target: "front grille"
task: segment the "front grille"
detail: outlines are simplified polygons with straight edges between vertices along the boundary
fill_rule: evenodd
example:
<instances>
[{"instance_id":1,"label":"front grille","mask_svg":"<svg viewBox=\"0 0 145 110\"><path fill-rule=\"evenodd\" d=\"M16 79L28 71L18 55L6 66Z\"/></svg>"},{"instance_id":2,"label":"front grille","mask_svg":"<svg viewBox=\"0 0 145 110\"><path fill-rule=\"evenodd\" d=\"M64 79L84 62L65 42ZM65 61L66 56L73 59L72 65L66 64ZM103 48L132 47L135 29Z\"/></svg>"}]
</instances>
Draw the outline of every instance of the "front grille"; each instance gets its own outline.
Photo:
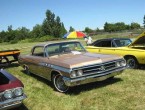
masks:
<instances>
[{"instance_id":1,"label":"front grille","mask_svg":"<svg viewBox=\"0 0 145 110\"><path fill-rule=\"evenodd\" d=\"M106 64L104 65L105 69L105 70L112 69L116 67L116 63L114 62L112 63Z\"/></svg>"},{"instance_id":2,"label":"front grille","mask_svg":"<svg viewBox=\"0 0 145 110\"><path fill-rule=\"evenodd\" d=\"M111 70L116 68L116 66L115 62L113 62L109 63L100 65L95 65L92 67L84 68L83 71L84 76L85 74L89 74L98 73L98 74L106 71Z\"/></svg>"}]
</instances>

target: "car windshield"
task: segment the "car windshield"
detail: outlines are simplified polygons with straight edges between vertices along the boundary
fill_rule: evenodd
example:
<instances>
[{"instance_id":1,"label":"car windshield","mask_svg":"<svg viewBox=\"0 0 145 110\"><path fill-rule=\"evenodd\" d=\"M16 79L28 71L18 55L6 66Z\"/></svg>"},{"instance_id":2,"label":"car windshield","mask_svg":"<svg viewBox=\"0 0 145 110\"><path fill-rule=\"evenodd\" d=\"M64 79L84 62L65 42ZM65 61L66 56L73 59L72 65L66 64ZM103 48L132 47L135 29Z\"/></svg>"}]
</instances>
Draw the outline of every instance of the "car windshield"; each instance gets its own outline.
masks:
<instances>
[{"instance_id":1,"label":"car windshield","mask_svg":"<svg viewBox=\"0 0 145 110\"><path fill-rule=\"evenodd\" d=\"M126 46L130 44L131 44L132 41L129 39L116 39L118 40L114 40L114 41L117 46L117 47L121 47Z\"/></svg>"},{"instance_id":2,"label":"car windshield","mask_svg":"<svg viewBox=\"0 0 145 110\"><path fill-rule=\"evenodd\" d=\"M48 54L48 56L58 55L63 54L70 53L74 53L79 54L77 53L85 52L86 51L84 47L82 46L80 42L65 42L61 43L51 44L46 47L46 51Z\"/></svg>"}]
</instances>

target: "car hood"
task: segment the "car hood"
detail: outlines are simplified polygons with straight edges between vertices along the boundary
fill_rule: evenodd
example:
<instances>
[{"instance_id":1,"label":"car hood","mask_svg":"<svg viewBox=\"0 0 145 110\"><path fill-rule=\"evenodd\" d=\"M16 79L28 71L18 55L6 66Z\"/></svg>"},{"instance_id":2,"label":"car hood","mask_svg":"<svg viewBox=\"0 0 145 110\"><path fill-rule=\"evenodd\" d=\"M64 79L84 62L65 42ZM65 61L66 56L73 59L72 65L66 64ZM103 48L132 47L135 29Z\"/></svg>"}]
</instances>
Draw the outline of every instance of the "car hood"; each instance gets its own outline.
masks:
<instances>
[{"instance_id":1,"label":"car hood","mask_svg":"<svg viewBox=\"0 0 145 110\"><path fill-rule=\"evenodd\" d=\"M4 79L5 78L9 81L6 83L0 84L0 92L2 92L6 90L18 87L24 87L24 86L20 80L15 77L11 74L2 69L0 70L0 74L3 74L4 75Z\"/></svg>"},{"instance_id":2,"label":"car hood","mask_svg":"<svg viewBox=\"0 0 145 110\"><path fill-rule=\"evenodd\" d=\"M61 66L67 68L75 68L89 65L98 64L104 62L106 62L119 59L123 57L115 55L99 54L95 54L86 52L84 53L76 54L70 53L72 54L65 54L49 58L49 59L50 64Z\"/></svg>"},{"instance_id":3,"label":"car hood","mask_svg":"<svg viewBox=\"0 0 145 110\"><path fill-rule=\"evenodd\" d=\"M129 46L142 45L144 45L145 47L145 32L144 32L138 36Z\"/></svg>"}]
</instances>

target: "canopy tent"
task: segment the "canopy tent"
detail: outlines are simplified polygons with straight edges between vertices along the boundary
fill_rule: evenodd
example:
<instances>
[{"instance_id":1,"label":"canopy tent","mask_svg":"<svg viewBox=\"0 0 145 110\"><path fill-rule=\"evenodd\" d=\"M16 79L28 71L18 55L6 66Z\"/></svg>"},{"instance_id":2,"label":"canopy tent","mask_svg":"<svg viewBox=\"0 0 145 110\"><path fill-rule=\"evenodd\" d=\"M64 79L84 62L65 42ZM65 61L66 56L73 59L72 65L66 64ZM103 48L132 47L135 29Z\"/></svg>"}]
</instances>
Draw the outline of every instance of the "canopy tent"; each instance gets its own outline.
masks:
<instances>
[{"instance_id":1,"label":"canopy tent","mask_svg":"<svg viewBox=\"0 0 145 110\"><path fill-rule=\"evenodd\" d=\"M77 31L72 31L74 32L69 32L64 35L63 38L84 38L86 36L83 32Z\"/></svg>"}]
</instances>

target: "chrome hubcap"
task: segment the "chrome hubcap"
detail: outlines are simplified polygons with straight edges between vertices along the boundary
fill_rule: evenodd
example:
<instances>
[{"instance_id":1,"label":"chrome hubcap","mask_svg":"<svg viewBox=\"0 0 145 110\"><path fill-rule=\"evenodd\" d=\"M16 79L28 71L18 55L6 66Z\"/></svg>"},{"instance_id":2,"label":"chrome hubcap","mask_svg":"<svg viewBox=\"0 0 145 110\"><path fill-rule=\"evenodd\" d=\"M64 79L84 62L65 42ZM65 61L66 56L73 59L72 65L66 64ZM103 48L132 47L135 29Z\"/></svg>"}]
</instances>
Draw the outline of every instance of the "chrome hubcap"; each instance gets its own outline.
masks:
<instances>
[{"instance_id":1,"label":"chrome hubcap","mask_svg":"<svg viewBox=\"0 0 145 110\"><path fill-rule=\"evenodd\" d=\"M127 66L130 68L134 68L136 65L136 63L134 59L128 59L127 62Z\"/></svg>"},{"instance_id":2,"label":"chrome hubcap","mask_svg":"<svg viewBox=\"0 0 145 110\"><path fill-rule=\"evenodd\" d=\"M63 78L62 80L62 76L59 75L56 79L56 85L59 90L59 91L64 92L68 90L68 88L65 84Z\"/></svg>"}]
</instances>

